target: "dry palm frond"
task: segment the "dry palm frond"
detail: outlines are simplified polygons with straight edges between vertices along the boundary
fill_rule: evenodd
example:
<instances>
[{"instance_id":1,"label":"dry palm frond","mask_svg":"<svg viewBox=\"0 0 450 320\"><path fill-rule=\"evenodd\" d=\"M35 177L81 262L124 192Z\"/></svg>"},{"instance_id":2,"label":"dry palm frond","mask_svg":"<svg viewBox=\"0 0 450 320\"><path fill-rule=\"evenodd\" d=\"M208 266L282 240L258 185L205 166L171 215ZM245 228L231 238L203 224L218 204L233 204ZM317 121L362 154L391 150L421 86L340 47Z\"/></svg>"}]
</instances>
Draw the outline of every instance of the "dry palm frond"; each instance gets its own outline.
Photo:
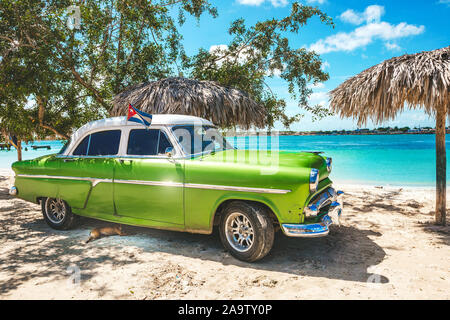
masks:
<instances>
[{"instance_id":1,"label":"dry palm frond","mask_svg":"<svg viewBox=\"0 0 450 320\"><path fill-rule=\"evenodd\" d=\"M330 92L331 99L330 104L331 110L338 113L342 117L352 117L357 119L359 125L365 124L369 118L376 123L392 119L407 106L411 108L422 108L429 114L435 114L436 109L449 104L450 98L450 46L437 50L392 58L370 68L347 80L338 87ZM447 107L447 114L450 114L450 107Z\"/></svg>"},{"instance_id":2,"label":"dry palm frond","mask_svg":"<svg viewBox=\"0 0 450 320\"><path fill-rule=\"evenodd\" d=\"M111 116L115 116L126 115L129 103L142 111L153 114L181 114L198 116L209 120L222 127L239 126L248 129L251 125L261 128L267 126L267 114L264 107L253 100L245 93L236 89L221 86L214 82L210 81L200 81L178 77L174 77L137 85L128 88L114 97Z\"/></svg>"}]
</instances>

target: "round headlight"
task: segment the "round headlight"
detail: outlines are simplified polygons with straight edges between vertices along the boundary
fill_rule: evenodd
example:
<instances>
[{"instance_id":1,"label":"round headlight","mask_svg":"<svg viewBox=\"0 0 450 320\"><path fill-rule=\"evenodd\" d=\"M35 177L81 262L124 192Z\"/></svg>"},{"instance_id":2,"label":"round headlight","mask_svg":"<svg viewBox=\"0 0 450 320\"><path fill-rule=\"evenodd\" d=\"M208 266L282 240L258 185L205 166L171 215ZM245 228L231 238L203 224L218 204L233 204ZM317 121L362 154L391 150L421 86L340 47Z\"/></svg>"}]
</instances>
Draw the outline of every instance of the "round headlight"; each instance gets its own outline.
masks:
<instances>
[{"instance_id":1,"label":"round headlight","mask_svg":"<svg viewBox=\"0 0 450 320\"><path fill-rule=\"evenodd\" d=\"M332 168L332 158L328 157L326 159L326 163L328 172L331 172Z\"/></svg>"},{"instance_id":2,"label":"round headlight","mask_svg":"<svg viewBox=\"0 0 450 320\"><path fill-rule=\"evenodd\" d=\"M319 170L314 168L312 170L311 168L309 184L310 188L310 192L316 192L317 190L318 185L319 181Z\"/></svg>"}]
</instances>

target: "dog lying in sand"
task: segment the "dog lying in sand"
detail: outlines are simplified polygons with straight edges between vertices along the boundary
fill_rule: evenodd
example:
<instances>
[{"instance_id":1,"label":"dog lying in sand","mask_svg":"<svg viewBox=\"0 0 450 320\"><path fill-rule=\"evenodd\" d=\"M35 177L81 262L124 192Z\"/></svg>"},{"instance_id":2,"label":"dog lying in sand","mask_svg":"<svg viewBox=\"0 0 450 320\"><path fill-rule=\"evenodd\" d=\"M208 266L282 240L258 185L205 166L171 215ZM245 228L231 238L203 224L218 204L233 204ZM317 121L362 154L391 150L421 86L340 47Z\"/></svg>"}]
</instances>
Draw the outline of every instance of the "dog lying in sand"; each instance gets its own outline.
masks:
<instances>
[{"instance_id":1,"label":"dog lying in sand","mask_svg":"<svg viewBox=\"0 0 450 320\"><path fill-rule=\"evenodd\" d=\"M104 227L94 228L90 233L90 235L86 243L90 243L89 242L100 238L104 236L108 236L117 235L123 236L127 235L122 229L122 225L115 225L117 226L109 227Z\"/></svg>"}]
</instances>

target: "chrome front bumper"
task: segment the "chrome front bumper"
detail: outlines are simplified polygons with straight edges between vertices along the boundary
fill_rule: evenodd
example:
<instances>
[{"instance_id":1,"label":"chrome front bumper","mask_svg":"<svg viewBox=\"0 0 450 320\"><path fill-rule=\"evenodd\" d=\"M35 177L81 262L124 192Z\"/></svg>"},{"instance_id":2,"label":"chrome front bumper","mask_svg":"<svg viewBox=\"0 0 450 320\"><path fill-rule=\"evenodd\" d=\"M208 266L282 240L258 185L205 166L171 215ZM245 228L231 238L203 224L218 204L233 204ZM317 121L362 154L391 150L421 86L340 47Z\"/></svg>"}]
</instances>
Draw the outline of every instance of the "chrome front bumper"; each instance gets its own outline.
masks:
<instances>
[{"instance_id":1,"label":"chrome front bumper","mask_svg":"<svg viewBox=\"0 0 450 320\"><path fill-rule=\"evenodd\" d=\"M317 215L322 207L329 205L328 213L321 218L321 222L310 224L282 224L282 229L287 236L294 237L317 237L326 236L329 232L329 225L334 224L339 225L340 217L343 211L343 191L336 191L330 187L324 192L311 204L304 210L313 215Z\"/></svg>"}]
</instances>

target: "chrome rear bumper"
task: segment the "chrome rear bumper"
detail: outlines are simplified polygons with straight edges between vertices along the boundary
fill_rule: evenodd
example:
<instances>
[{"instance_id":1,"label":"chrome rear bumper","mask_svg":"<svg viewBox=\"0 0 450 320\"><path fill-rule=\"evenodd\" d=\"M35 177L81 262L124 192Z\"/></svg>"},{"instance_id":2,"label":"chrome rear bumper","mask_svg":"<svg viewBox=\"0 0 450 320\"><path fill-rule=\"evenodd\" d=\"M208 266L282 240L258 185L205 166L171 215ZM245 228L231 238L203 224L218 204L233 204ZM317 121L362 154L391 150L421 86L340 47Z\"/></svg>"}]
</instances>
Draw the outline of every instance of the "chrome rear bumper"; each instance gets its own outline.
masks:
<instances>
[{"instance_id":1,"label":"chrome rear bumper","mask_svg":"<svg viewBox=\"0 0 450 320\"><path fill-rule=\"evenodd\" d=\"M321 218L321 222L310 224L282 224L282 229L287 236L294 237L317 237L326 236L329 232L329 226L332 224L339 224L340 217L343 211L343 191L336 191L332 188L329 188L317 199L305 209L318 213L320 208L329 204L329 208L328 213Z\"/></svg>"}]
</instances>

